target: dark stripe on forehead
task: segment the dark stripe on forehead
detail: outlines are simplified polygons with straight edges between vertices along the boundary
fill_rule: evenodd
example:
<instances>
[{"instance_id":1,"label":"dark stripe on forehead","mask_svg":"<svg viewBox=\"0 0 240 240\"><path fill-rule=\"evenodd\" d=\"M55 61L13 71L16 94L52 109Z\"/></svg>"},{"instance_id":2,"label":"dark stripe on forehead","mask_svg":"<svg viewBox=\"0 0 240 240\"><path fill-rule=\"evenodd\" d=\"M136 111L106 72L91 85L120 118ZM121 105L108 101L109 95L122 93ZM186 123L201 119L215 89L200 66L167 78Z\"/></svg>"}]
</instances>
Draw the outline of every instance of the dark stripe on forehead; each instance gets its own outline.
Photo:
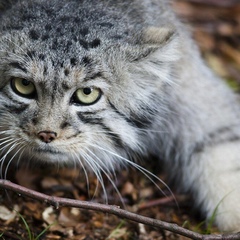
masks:
<instances>
[{"instance_id":1,"label":"dark stripe on forehead","mask_svg":"<svg viewBox=\"0 0 240 240\"><path fill-rule=\"evenodd\" d=\"M107 126L103 122L102 118L95 118L87 116L84 116L84 114L79 112L77 114L80 120L86 124L98 125L104 130L103 134L107 135L114 143L116 147L121 148L125 148L124 145L125 145L122 141L120 136Z\"/></svg>"},{"instance_id":2,"label":"dark stripe on forehead","mask_svg":"<svg viewBox=\"0 0 240 240\"><path fill-rule=\"evenodd\" d=\"M52 84L51 100L51 102L52 106L53 105L55 101L57 92L57 90L60 88L58 87L59 83L57 77L54 77Z\"/></svg>"},{"instance_id":3,"label":"dark stripe on forehead","mask_svg":"<svg viewBox=\"0 0 240 240\"><path fill-rule=\"evenodd\" d=\"M27 73L27 69L20 64L22 63L16 62L11 62L13 63L8 64L13 67L21 70L26 73Z\"/></svg>"},{"instance_id":4,"label":"dark stripe on forehead","mask_svg":"<svg viewBox=\"0 0 240 240\"><path fill-rule=\"evenodd\" d=\"M83 82L97 78L103 78L103 74L101 72L97 72L90 75L89 73L89 75L85 77Z\"/></svg>"}]
</instances>

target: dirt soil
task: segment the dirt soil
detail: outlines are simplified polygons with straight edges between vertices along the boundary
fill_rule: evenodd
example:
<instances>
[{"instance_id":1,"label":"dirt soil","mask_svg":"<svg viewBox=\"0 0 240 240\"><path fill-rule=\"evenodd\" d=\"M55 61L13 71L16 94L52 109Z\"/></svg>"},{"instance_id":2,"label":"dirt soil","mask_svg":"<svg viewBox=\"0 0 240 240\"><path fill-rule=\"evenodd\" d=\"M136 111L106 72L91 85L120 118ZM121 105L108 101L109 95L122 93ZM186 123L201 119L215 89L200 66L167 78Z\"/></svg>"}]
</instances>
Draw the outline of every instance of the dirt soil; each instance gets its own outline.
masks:
<instances>
[{"instance_id":1,"label":"dirt soil","mask_svg":"<svg viewBox=\"0 0 240 240\"><path fill-rule=\"evenodd\" d=\"M206 224L197 212L192 210L192 201L191 196L177 193L173 190L172 194L163 184L157 182L162 192L148 179L141 173L133 169L118 171L116 185L119 190L119 194L105 178L107 200L100 184L94 176L90 176L87 184L85 176L75 169L60 169L54 170L45 166L37 169L22 168L12 174L16 182L22 185L49 195L96 202L113 204L142 215L175 223L197 232L206 233L219 233L218 229L210 224ZM0 234L3 233L0 239L10 240L21 239L28 240L44 239L49 240L72 239L81 240L104 239L114 240L138 239L144 240L157 239L187 239L176 234L122 219L112 215L99 212L63 207L57 209L46 203L34 200L9 191L0 190ZM238 0L174 0L174 7L184 22L188 24L202 51L203 56L209 64L236 92L240 92L240 4ZM155 171L156 165L148 169L163 179L167 179L164 174ZM172 195L175 194L175 200Z\"/></svg>"}]
</instances>

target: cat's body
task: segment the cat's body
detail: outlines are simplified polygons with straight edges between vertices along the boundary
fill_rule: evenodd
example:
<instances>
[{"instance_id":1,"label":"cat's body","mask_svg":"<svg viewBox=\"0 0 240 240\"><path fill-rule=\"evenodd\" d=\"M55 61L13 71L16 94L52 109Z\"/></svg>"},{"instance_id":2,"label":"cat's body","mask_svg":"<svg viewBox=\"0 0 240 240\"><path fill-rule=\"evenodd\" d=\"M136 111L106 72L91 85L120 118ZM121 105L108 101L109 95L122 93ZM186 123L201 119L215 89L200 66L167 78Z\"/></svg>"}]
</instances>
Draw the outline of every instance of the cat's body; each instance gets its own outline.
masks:
<instances>
[{"instance_id":1,"label":"cat's body","mask_svg":"<svg viewBox=\"0 0 240 240\"><path fill-rule=\"evenodd\" d=\"M236 97L205 65L201 59L198 50L190 38L189 34L176 18L164 0L136 0L122 1L118 0L92 1L73 0L55 1L42 0L20 1L12 6L6 1L1 0L0 19L0 127L1 162L9 164L15 159L20 162L26 160L30 162L43 161L52 163L65 162L93 170L101 182L101 173L108 174L122 165L134 165L134 160L151 154L165 160L168 167L169 175L181 180L181 189L192 191L197 204L207 216L211 216L217 206L216 224L223 230L235 231L240 229L240 127L239 122L240 112Z\"/></svg>"}]
</instances>

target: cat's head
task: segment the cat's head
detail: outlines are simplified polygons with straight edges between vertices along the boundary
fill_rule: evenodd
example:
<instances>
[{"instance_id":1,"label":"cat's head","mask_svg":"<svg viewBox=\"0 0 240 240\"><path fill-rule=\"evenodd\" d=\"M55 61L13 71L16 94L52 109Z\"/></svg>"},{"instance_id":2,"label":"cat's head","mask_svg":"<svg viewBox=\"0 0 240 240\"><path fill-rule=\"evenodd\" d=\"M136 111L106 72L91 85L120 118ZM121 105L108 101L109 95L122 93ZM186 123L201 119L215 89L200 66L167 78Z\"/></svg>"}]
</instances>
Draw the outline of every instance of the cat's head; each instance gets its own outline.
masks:
<instances>
[{"instance_id":1,"label":"cat's head","mask_svg":"<svg viewBox=\"0 0 240 240\"><path fill-rule=\"evenodd\" d=\"M156 27L145 27L134 30L133 26L129 27L126 19L121 22L121 15L113 14L106 9L92 13L92 10L81 11L76 15L69 11L80 7L76 5L77 1L73 1L60 7L53 5L49 8L40 4L26 8L26 1L1 15L2 21L0 37L0 137L1 161L24 160L29 162L44 161L51 163L64 162L71 164L77 164L91 169L98 175L100 171L109 171L122 164L126 164L137 155L145 155L152 148L151 144L153 126L164 119L167 109L166 89L174 82L173 71L173 63L179 59L177 37L172 28ZM87 22L90 12L94 15ZM100 25L96 26L97 21Z\"/></svg>"}]
</instances>

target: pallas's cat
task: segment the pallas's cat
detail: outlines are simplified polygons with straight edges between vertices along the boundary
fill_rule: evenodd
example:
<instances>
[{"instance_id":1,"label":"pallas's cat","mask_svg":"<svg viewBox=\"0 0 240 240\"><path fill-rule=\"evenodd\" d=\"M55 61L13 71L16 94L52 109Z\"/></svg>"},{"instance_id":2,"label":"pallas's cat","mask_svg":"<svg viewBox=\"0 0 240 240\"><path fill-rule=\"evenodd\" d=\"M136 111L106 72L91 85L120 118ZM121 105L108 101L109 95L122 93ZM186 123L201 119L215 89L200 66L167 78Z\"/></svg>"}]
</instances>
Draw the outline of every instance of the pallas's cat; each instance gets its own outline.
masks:
<instances>
[{"instance_id":1,"label":"pallas's cat","mask_svg":"<svg viewBox=\"0 0 240 240\"><path fill-rule=\"evenodd\" d=\"M25 160L31 162L45 161L53 164L58 163L78 164L80 169L93 171L101 181L101 174L109 175L124 165L132 165L150 176L135 160L152 155L164 159L167 166L168 175L175 177L180 183L179 188L193 193L196 205L201 207L203 213L209 218L217 207L216 222L222 230L236 231L240 229L240 117L239 104L235 96L222 81L212 73L201 59L197 48L185 28L175 16L165 0L46 0L24 0L14 1L0 0L0 132L1 164L11 165L14 160L21 162Z\"/></svg>"}]
</instances>

